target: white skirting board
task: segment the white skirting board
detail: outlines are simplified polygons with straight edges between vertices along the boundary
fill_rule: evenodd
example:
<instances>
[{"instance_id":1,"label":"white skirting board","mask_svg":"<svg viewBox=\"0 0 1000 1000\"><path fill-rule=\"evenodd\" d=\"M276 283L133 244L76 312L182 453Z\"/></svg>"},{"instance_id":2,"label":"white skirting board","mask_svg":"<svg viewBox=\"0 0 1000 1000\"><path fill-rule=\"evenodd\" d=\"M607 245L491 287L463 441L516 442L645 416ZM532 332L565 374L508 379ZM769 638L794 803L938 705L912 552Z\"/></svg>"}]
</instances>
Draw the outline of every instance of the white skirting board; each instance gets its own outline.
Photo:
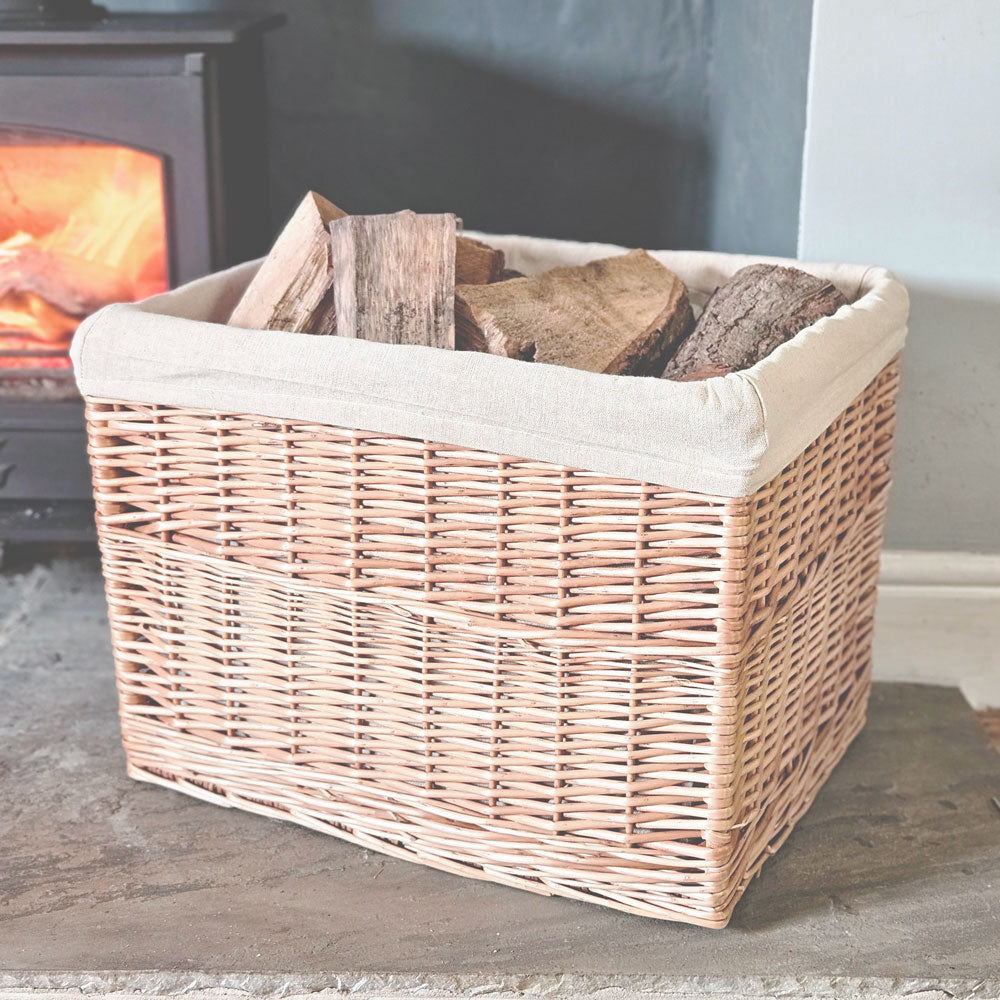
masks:
<instances>
[{"instance_id":1,"label":"white skirting board","mask_svg":"<svg viewBox=\"0 0 1000 1000\"><path fill-rule=\"evenodd\" d=\"M883 554L877 607L874 652L874 677L878 680L923 682L959 687L974 709L1000 708L1000 555L890 550Z\"/></svg>"}]
</instances>

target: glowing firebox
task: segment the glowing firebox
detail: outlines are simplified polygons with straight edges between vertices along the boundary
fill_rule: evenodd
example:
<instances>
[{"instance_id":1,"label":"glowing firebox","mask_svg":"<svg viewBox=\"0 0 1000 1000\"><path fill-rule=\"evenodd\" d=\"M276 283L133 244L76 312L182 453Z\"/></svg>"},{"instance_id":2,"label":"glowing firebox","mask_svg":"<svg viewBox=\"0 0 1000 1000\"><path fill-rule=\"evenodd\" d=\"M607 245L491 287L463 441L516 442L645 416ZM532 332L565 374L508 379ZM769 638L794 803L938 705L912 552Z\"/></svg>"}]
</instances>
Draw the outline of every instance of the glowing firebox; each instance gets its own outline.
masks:
<instances>
[{"instance_id":1,"label":"glowing firebox","mask_svg":"<svg viewBox=\"0 0 1000 1000\"><path fill-rule=\"evenodd\" d=\"M46 138L34 141L21 135L0 135L0 368L68 368L70 363L66 353L74 330L84 317L107 303L140 299L168 288L167 247L162 163L158 157L127 147L85 142L68 143Z\"/></svg>"}]
</instances>

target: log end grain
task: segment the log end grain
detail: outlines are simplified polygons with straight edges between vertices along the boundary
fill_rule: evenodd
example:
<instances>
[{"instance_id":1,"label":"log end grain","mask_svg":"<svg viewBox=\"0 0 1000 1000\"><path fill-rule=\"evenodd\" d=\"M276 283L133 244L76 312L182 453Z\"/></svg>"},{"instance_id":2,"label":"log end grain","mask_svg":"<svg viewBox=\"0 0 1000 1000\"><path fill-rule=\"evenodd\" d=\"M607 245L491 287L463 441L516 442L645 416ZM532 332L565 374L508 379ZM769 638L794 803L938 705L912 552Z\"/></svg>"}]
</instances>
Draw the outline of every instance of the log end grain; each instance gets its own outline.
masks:
<instances>
[{"instance_id":1,"label":"log end grain","mask_svg":"<svg viewBox=\"0 0 1000 1000\"><path fill-rule=\"evenodd\" d=\"M487 286L461 285L456 289L456 342L459 349L478 350L510 357L612 374L657 374L677 342L691 329L693 318L685 287L681 279L642 250L573 267L556 268L536 277L513 277Z\"/></svg>"},{"instance_id":2,"label":"log end grain","mask_svg":"<svg viewBox=\"0 0 1000 1000\"><path fill-rule=\"evenodd\" d=\"M456 241L455 268L455 280L457 284L487 284L500 280L505 270L505 256L503 251L493 248L482 242L465 236L457 236Z\"/></svg>"}]
</instances>

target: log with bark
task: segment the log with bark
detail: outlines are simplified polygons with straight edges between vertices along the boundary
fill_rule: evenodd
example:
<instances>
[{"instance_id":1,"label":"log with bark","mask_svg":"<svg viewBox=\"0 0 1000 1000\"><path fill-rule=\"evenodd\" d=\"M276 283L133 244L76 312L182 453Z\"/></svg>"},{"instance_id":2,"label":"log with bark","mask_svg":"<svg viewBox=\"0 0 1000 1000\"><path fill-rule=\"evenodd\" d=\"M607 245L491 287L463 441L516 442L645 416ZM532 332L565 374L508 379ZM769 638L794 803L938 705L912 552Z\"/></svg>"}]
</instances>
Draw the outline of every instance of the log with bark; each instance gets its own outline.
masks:
<instances>
[{"instance_id":1,"label":"log with bark","mask_svg":"<svg viewBox=\"0 0 1000 1000\"><path fill-rule=\"evenodd\" d=\"M352 217L311 191L299 206L232 313L231 325L353 337L358 339L474 350L605 373L647 375L689 381L707 379L751 366L802 329L847 302L833 285L794 268L763 264L743 268L715 292L695 325L683 281L641 249L579 267L560 267L533 278L507 268L503 252L473 238L457 235L454 215L417 215L412 212ZM38 279L26 283L45 298L48 290ZM59 306L80 311L86 303L64 301Z\"/></svg>"},{"instance_id":2,"label":"log with bark","mask_svg":"<svg viewBox=\"0 0 1000 1000\"><path fill-rule=\"evenodd\" d=\"M397 344L415 344L452 349L455 345L454 306L456 238L454 214L422 215L406 211L389 215L345 216L329 223L331 289L338 336Z\"/></svg>"},{"instance_id":3,"label":"log with bark","mask_svg":"<svg viewBox=\"0 0 1000 1000\"><path fill-rule=\"evenodd\" d=\"M315 192L308 192L284 228L229 318L229 325L250 329L267 329L322 334L335 333L336 321L332 303L329 237L328 226L334 220L344 217L346 213Z\"/></svg>"},{"instance_id":4,"label":"log with bark","mask_svg":"<svg viewBox=\"0 0 1000 1000\"><path fill-rule=\"evenodd\" d=\"M712 295L690 336L682 343L666 365L663 378L679 380L707 378L750 367L807 326L834 312L847 301L834 285L798 269L768 264L756 264L740 269Z\"/></svg>"},{"instance_id":5,"label":"log with bark","mask_svg":"<svg viewBox=\"0 0 1000 1000\"><path fill-rule=\"evenodd\" d=\"M517 277L487 285L460 285L455 292L457 348L482 351L505 356L611 374L658 374L676 343L688 333L694 321L682 280L642 250L638 250L578 267L558 267L536 277Z\"/></svg>"}]
</instances>

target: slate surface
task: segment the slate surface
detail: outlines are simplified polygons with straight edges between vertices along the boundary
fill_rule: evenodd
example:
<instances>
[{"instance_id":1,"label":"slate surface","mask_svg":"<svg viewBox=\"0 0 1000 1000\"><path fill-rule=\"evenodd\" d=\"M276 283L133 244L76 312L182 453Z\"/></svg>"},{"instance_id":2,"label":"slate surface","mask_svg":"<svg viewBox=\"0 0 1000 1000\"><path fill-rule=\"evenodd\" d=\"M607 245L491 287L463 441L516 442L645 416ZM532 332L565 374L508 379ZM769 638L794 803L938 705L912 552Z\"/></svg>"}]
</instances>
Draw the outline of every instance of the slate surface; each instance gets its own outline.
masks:
<instances>
[{"instance_id":1,"label":"slate surface","mask_svg":"<svg viewBox=\"0 0 1000 1000\"><path fill-rule=\"evenodd\" d=\"M792 836L748 891L727 931L710 931L610 912L584 903L540 897L391 860L296 826L221 808L124 777L99 568L94 558L79 557L13 567L0 576L0 987L180 990L224 986L263 993L309 992L329 986L359 990L482 992L577 996L624 988L628 993L885 995L944 989L957 996L1000 997L1000 808L1000 763L957 690L914 685L876 685L868 725Z\"/></svg>"}]
</instances>

